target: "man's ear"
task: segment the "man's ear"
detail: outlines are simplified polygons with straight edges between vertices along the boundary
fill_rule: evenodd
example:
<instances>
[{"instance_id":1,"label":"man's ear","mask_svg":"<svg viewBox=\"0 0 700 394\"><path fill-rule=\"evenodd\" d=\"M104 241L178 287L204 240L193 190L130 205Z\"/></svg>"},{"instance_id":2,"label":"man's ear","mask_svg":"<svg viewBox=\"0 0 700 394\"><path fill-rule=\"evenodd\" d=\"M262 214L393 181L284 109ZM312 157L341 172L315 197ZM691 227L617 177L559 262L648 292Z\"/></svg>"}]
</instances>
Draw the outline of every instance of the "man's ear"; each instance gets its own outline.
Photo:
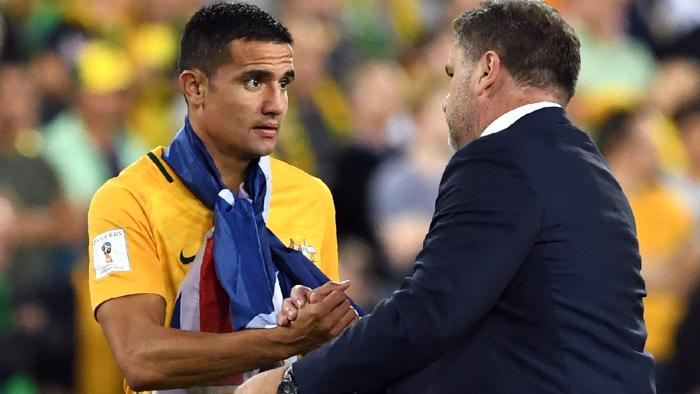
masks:
<instances>
[{"instance_id":1,"label":"man's ear","mask_svg":"<svg viewBox=\"0 0 700 394\"><path fill-rule=\"evenodd\" d=\"M477 85L478 93L482 93L489 92L494 86L498 80L502 77L503 69L501 60L498 54L493 51L487 51L481 58L477 66L478 67L477 72L478 73L477 80Z\"/></svg>"},{"instance_id":2,"label":"man's ear","mask_svg":"<svg viewBox=\"0 0 700 394\"><path fill-rule=\"evenodd\" d=\"M183 93L188 103L196 107L202 105L208 84L208 78L199 70L196 69L192 70L184 70L180 75L178 81L180 89Z\"/></svg>"}]
</instances>

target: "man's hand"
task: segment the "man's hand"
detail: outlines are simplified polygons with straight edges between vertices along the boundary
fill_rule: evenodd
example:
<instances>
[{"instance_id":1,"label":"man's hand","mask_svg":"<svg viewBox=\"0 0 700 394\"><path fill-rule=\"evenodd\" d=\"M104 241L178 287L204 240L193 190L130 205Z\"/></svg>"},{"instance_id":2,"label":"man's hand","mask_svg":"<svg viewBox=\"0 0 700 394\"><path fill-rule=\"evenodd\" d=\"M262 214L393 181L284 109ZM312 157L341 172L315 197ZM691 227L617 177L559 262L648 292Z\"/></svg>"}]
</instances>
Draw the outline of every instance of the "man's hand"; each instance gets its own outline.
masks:
<instances>
[{"instance_id":1,"label":"man's hand","mask_svg":"<svg viewBox=\"0 0 700 394\"><path fill-rule=\"evenodd\" d=\"M298 289L298 293L308 295L308 302L302 308L298 309L294 320L289 323L286 329L291 337L287 340L296 348L301 349L301 354L315 349L341 334L347 327L358 319L357 313L348 301L344 291L349 285L349 281L339 284L330 282L309 293ZM291 303L295 302L287 303L286 307L290 307Z\"/></svg>"},{"instance_id":2,"label":"man's hand","mask_svg":"<svg viewBox=\"0 0 700 394\"><path fill-rule=\"evenodd\" d=\"M283 374L287 367L280 367L256 375L250 379L236 389L236 394L277 394L277 389L282 379Z\"/></svg>"},{"instance_id":3,"label":"man's hand","mask_svg":"<svg viewBox=\"0 0 700 394\"><path fill-rule=\"evenodd\" d=\"M277 325L284 327L289 326L289 324L297 318L298 310L302 308L308 303L316 303L320 301L330 294L334 290L345 291L350 287L350 282L346 281L339 283L330 281L313 290L305 286L299 285L294 286L290 293L290 297L284 300L280 311L277 316Z\"/></svg>"},{"instance_id":4,"label":"man's hand","mask_svg":"<svg viewBox=\"0 0 700 394\"><path fill-rule=\"evenodd\" d=\"M292 288L290 293L290 297L283 300L281 309L276 318L278 326L286 327L294 320L296 320L298 310L308 303L312 290L305 286L297 285ZM332 282L328 282L322 286L335 283Z\"/></svg>"}]
</instances>

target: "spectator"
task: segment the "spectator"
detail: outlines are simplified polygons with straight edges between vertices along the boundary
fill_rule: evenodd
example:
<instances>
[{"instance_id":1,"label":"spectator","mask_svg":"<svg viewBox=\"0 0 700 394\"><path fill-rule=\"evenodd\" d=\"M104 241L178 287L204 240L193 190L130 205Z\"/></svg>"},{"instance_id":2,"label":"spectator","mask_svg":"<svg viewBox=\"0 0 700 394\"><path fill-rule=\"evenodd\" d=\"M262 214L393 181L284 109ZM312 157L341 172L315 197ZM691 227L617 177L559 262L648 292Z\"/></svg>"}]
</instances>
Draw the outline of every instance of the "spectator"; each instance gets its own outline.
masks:
<instances>
[{"instance_id":1,"label":"spectator","mask_svg":"<svg viewBox=\"0 0 700 394\"><path fill-rule=\"evenodd\" d=\"M128 90L133 79L134 70L123 53L101 42L92 42L84 47L78 60L77 71L79 78L79 92L75 109L63 113L45 127L44 132L46 139L46 158L56 168L60 182L74 206L86 212L91 197L103 182L119 173L122 168L144 154L147 150L137 137L128 130L124 122L128 107Z\"/></svg>"},{"instance_id":2,"label":"spectator","mask_svg":"<svg viewBox=\"0 0 700 394\"><path fill-rule=\"evenodd\" d=\"M56 169L59 181L66 191L72 208L85 217L92 195L106 180L117 175L124 167L148 151L138 138L124 125L128 107L128 94L134 75L134 70L123 53L102 42L91 42L84 47L77 60L77 70L79 86L76 107L59 115L43 129L46 139L46 158ZM87 289L87 271L76 269L74 278L77 307L77 335L80 391L95 381L107 391L116 386L121 379L101 332L90 311ZM77 250L84 250L84 238L87 232L86 221L82 220L81 235L74 243ZM81 261L86 257L81 253L73 252L72 261ZM95 364L102 366L98 369L87 366ZM82 263L75 267L85 267Z\"/></svg>"},{"instance_id":3,"label":"spectator","mask_svg":"<svg viewBox=\"0 0 700 394\"><path fill-rule=\"evenodd\" d=\"M0 110L0 202L1 209L0 217L0 277L6 277L5 286L0 292L10 297L11 305L0 305L0 309L13 315L11 326L0 329L0 347L4 352L0 362L0 392L4 384L23 374L34 380L40 392L69 392L73 386L72 295L67 273L56 257L56 246L73 239L77 233L77 221L63 195L55 175L45 161L38 157L39 147L30 146L32 141L27 142L27 135L37 135L35 129L38 118L36 89L26 70L19 65L5 64L0 69L0 101L4 103Z\"/></svg>"},{"instance_id":4,"label":"spectator","mask_svg":"<svg viewBox=\"0 0 700 394\"><path fill-rule=\"evenodd\" d=\"M692 212L696 226L700 223L700 98L686 105L678 111L675 118L688 158L688 167L686 172L675 178L674 185L680 193L685 199ZM694 233L695 239L700 241L700 228L696 227Z\"/></svg>"},{"instance_id":5,"label":"spectator","mask_svg":"<svg viewBox=\"0 0 700 394\"><path fill-rule=\"evenodd\" d=\"M675 346L676 350L665 371L664 382L665 391L659 391L659 394L696 394L700 393L700 369L697 368L700 363L700 330L700 286L697 285L690 298L687 313L679 326L675 340Z\"/></svg>"},{"instance_id":6,"label":"spectator","mask_svg":"<svg viewBox=\"0 0 700 394\"><path fill-rule=\"evenodd\" d=\"M602 0L598 1L578 0L566 1L566 12L574 24L581 43L581 71L577 87L577 93L570 107L573 116L580 118L585 124L590 124L602 118L611 107L631 104L640 101L650 84L655 66L655 60L649 48L642 42L634 39L626 34L626 11L630 0Z\"/></svg>"},{"instance_id":7,"label":"spectator","mask_svg":"<svg viewBox=\"0 0 700 394\"><path fill-rule=\"evenodd\" d=\"M336 156L331 187L336 208L337 229L340 242L346 237L353 237L368 244L373 251L372 255L376 265L382 265L376 237L370 217L367 196L369 182L379 163L391 155L397 147L389 140L392 132L404 132L412 126L405 126L405 119L402 115L403 111L402 94L406 81L404 72L398 65L374 60L370 60L361 66L353 76L349 95L353 122L352 142Z\"/></svg>"},{"instance_id":8,"label":"spectator","mask_svg":"<svg viewBox=\"0 0 700 394\"><path fill-rule=\"evenodd\" d=\"M660 125L654 129L654 137L659 149L659 156L662 168L668 172L675 173L684 172L688 162L686 150L678 132L677 127L672 118L681 108L697 98L700 98L700 68L695 60L687 58L671 58L660 63L646 99L648 105L657 110L664 116L659 119Z\"/></svg>"},{"instance_id":9,"label":"spectator","mask_svg":"<svg viewBox=\"0 0 700 394\"><path fill-rule=\"evenodd\" d=\"M648 295L645 301L645 320L648 332L647 349L654 354L658 365L663 366L673 352L673 339L678 324L684 313L686 296L694 284L698 268L698 255L696 243L692 239L693 223L689 208L683 204L683 200L664 184L659 176L657 150L651 137L654 118L652 113L639 110L635 112L620 112L612 115L602 126L599 137L599 146L611 169L629 200L635 217L642 264L642 274L646 282Z\"/></svg>"},{"instance_id":10,"label":"spectator","mask_svg":"<svg viewBox=\"0 0 700 394\"><path fill-rule=\"evenodd\" d=\"M329 73L325 62L336 43L336 38L339 33L335 27L315 17L290 14L286 21L291 33L296 37L306 38L295 43L295 62L296 82L290 89L290 106L285 122L285 132L280 135L280 143L276 150L276 156L327 181L331 181L333 159L338 151L349 139L351 118L349 105L339 82Z\"/></svg>"},{"instance_id":11,"label":"spectator","mask_svg":"<svg viewBox=\"0 0 700 394\"><path fill-rule=\"evenodd\" d=\"M401 280L411 272L416 255L419 251L433 215L441 174L451 154L449 147L443 137L449 134L442 109L447 91L441 84L429 83L431 89L419 94L414 107L416 126L413 137L404 151L380 164L370 183L368 196L370 203L373 223L375 224L380 244L386 257L393 280L387 287L394 290Z\"/></svg>"}]
</instances>

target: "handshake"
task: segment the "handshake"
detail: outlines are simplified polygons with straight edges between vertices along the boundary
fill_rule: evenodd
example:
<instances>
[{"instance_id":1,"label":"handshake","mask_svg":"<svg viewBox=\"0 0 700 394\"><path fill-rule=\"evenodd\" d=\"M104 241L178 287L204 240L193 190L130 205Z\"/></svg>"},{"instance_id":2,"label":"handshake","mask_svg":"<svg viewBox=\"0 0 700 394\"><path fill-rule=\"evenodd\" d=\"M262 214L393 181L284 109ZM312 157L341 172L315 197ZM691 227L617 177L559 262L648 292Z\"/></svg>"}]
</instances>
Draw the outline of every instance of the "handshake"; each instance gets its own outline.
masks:
<instances>
[{"instance_id":1,"label":"handshake","mask_svg":"<svg viewBox=\"0 0 700 394\"><path fill-rule=\"evenodd\" d=\"M328 341L338 336L348 327L360 319L357 312L351 305L345 293L351 284L348 280L341 283L329 282L313 290L297 284L290 293L290 297L284 300L280 311L277 316L277 324L290 335L295 335L293 342L297 349L302 349L302 353L306 353L319 347ZM276 394L286 367L279 367L259 374L248 380L236 390L236 394Z\"/></svg>"},{"instance_id":2,"label":"handshake","mask_svg":"<svg viewBox=\"0 0 700 394\"><path fill-rule=\"evenodd\" d=\"M330 340L338 336L348 327L360 319L357 312L351 305L345 292L350 286L349 280L341 283L329 282L313 290L305 286L297 285L290 291L290 297L284 300L276 319L279 326L286 329L287 333L292 336L289 340L302 353L307 353L321 346Z\"/></svg>"}]
</instances>

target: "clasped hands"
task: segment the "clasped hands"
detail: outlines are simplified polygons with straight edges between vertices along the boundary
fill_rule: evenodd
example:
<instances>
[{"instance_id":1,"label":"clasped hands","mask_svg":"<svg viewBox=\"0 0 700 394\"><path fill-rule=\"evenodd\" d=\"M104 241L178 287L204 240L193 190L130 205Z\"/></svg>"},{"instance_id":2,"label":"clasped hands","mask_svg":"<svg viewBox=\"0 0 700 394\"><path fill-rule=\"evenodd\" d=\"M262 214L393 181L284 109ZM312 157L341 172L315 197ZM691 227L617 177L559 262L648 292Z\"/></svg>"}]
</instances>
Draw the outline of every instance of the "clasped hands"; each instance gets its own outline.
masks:
<instances>
[{"instance_id":1,"label":"clasped hands","mask_svg":"<svg viewBox=\"0 0 700 394\"><path fill-rule=\"evenodd\" d=\"M345 292L350 287L350 281L339 283L329 281L323 285L313 290L305 286L297 285L291 290L290 297L284 300L277 316L277 324L281 327L286 327L295 333L304 353L311 351L338 336L349 326L359 319L358 313L351 305Z\"/></svg>"},{"instance_id":2,"label":"clasped hands","mask_svg":"<svg viewBox=\"0 0 700 394\"><path fill-rule=\"evenodd\" d=\"M297 348L304 349L304 353L314 350L330 340L338 336L348 327L360 319L357 312L350 304L345 292L350 286L349 280L341 283L329 282L313 290L307 287L297 285L291 291L290 297L284 300L280 311L277 316L277 324L294 335ZM248 380L236 390L236 394L275 394L286 367L280 367L259 374Z\"/></svg>"}]
</instances>

